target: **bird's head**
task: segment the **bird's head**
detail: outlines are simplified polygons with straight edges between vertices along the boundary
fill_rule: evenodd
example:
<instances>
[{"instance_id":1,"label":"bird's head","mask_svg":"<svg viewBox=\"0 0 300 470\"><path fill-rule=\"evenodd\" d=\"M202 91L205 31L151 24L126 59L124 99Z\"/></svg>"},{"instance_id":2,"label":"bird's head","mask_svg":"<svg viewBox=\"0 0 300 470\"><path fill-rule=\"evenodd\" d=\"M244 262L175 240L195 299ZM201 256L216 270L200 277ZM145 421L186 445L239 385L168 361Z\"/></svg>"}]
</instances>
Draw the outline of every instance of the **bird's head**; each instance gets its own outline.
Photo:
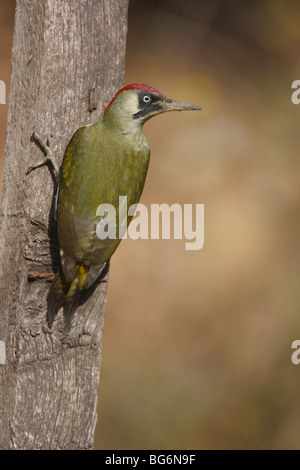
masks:
<instances>
[{"instance_id":1,"label":"bird's head","mask_svg":"<svg viewBox=\"0 0 300 470\"><path fill-rule=\"evenodd\" d=\"M134 83L124 87L116 93L104 112L104 118L109 119L111 118L126 121L135 127L140 127L150 118L159 114L170 111L195 110L201 110L201 107L189 104L184 102L173 100L168 98L152 87L142 84Z\"/></svg>"}]
</instances>

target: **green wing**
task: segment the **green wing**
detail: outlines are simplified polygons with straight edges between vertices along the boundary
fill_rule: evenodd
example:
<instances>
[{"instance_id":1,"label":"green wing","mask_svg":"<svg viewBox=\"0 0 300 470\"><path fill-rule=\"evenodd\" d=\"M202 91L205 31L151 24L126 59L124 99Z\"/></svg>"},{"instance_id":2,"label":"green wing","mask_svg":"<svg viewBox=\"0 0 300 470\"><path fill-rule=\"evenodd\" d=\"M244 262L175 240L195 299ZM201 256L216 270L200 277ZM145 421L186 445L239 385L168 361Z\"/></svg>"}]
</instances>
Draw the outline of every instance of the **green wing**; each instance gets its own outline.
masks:
<instances>
[{"instance_id":1,"label":"green wing","mask_svg":"<svg viewBox=\"0 0 300 470\"><path fill-rule=\"evenodd\" d=\"M58 223L59 239L64 270L67 279L71 279L77 262L81 263L88 267L101 265L109 259L121 241L120 238L99 240L96 230L100 217L96 215L99 205L108 203L115 207L117 219L116 233L118 234L118 212L119 196L127 196L129 206L138 202L142 192L148 167L150 154L149 150L137 152L133 149L124 135L110 132L110 130L103 127L101 121L91 126L85 126L76 131L69 143L64 156L60 177L58 204Z\"/></svg>"}]
</instances>

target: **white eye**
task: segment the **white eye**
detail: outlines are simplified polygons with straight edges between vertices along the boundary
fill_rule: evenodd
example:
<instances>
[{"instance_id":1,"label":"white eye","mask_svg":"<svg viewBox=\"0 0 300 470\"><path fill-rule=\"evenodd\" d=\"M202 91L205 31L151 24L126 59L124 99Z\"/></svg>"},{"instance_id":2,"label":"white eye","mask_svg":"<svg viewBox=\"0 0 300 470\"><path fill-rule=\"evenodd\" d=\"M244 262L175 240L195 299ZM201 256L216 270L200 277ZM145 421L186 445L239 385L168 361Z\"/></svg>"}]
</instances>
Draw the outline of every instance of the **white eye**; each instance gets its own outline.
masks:
<instances>
[{"instance_id":1,"label":"white eye","mask_svg":"<svg viewBox=\"0 0 300 470\"><path fill-rule=\"evenodd\" d=\"M145 95L144 97L143 95L143 100L145 103L149 103L151 101L151 97L149 95Z\"/></svg>"}]
</instances>

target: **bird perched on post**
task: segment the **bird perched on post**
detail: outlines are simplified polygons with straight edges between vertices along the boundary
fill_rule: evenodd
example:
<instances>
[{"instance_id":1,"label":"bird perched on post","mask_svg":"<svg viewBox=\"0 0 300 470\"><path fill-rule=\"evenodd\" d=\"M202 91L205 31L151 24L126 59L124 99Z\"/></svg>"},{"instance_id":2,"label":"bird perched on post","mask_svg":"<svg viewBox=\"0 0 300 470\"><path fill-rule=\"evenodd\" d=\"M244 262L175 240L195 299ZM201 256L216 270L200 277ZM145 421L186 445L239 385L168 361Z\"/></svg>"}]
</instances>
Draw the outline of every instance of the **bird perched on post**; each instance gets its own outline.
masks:
<instances>
[{"instance_id":1,"label":"bird perched on post","mask_svg":"<svg viewBox=\"0 0 300 470\"><path fill-rule=\"evenodd\" d=\"M82 127L75 132L66 149L60 171L57 165L50 142L46 144L35 134L36 138L46 153L45 159L31 167L28 172L51 160L58 182L57 217L59 242L61 259L61 266L52 283L48 296L48 311L47 320L50 328L59 309L63 306L67 329L70 329L72 317L78 304L81 291L90 287L98 278L122 239L118 235L114 238L98 238L97 233L97 224L101 218L96 209L103 203L114 206L118 217L119 196L126 196L128 207L138 203L142 193L149 164L150 150L142 129L143 124L152 117L167 111L200 110L200 107L167 98L157 90L144 84L135 83L127 86L118 91L109 104L100 120L93 124ZM116 234L119 234L119 220L117 216ZM127 227L132 217L128 217L125 223Z\"/></svg>"}]
</instances>

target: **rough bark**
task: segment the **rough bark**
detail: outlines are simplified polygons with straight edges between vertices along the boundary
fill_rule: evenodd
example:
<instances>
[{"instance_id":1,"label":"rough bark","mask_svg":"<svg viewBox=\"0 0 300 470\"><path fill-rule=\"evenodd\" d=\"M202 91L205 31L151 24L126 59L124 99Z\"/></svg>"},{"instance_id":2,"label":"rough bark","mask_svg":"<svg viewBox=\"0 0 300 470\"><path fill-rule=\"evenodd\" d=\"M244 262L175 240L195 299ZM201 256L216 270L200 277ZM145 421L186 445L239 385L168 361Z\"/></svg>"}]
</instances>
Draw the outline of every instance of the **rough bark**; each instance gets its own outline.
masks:
<instances>
[{"instance_id":1,"label":"rough bark","mask_svg":"<svg viewBox=\"0 0 300 470\"><path fill-rule=\"evenodd\" d=\"M4 177L0 237L0 339L6 350L5 364L0 364L0 448L5 449L92 449L97 415L97 400L105 303L107 283L99 283L92 294L76 312L70 334L65 333L62 312L50 331L46 324L46 298L50 283L43 279L28 281L29 271L50 272L57 271L58 255L55 222L53 218L52 203L54 182L48 167L43 167L26 176L26 169L43 157L41 150L31 138L34 130L44 139L51 133L54 150L60 164L67 143L77 127L96 121L113 94L123 83L128 0L18 0L16 10Z\"/></svg>"}]
</instances>

